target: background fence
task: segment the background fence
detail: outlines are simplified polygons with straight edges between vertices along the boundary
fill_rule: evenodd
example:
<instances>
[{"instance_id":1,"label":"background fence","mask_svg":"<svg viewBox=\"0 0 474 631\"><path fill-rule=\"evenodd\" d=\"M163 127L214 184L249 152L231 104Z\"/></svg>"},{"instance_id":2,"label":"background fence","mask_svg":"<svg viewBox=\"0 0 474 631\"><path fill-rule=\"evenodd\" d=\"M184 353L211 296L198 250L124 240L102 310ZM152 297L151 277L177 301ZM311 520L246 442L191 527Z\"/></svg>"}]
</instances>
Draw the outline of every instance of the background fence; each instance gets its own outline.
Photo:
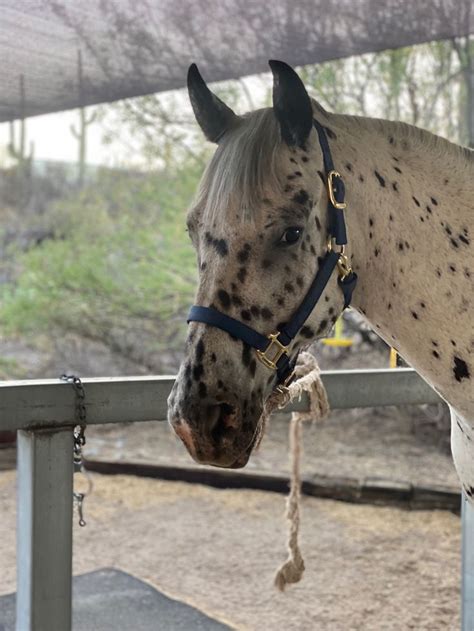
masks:
<instances>
[{"instance_id":1,"label":"background fence","mask_svg":"<svg viewBox=\"0 0 474 631\"><path fill-rule=\"evenodd\" d=\"M4 381L0 386L0 430L18 430L18 463L17 592L17 631L49 631L56 629L67 631L71 628L73 475L73 428L75 424L75 393L70 384L57 380ZM412 369L392 370L356 370L323 372L322 376L332 409L415 404L435 404L442 400ZM171 377L84 379L88 424L154 421L166 419L166 401L175 379ZM471 508L463 500L463 631L474 630L473 598L474 574L474 520ZM304 397L287 407L287 411L308 409L308 399Z\"/></svg>"}]
</instances>

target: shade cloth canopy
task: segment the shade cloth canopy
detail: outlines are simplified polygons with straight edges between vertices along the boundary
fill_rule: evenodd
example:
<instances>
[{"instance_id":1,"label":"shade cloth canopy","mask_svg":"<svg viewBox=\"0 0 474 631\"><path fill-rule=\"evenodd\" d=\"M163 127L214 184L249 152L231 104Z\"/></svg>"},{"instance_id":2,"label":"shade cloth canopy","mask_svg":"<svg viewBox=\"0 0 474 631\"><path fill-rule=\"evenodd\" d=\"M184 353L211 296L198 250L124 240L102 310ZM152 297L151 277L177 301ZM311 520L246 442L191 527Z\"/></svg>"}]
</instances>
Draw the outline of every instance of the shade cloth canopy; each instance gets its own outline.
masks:
<instances>
[{"instance_id":1,"label":"shade cloth canopy","mask_svg":"<svg viewBox=\"0 0 474 631\"><path fill-rule=\"evenodd\" d=\"M293 65L304 65L374 51L465 35L474 32L474 0L270 0L113 0L0 0L0 121L51 112L178 88L184 85L188 65L195 60L208 81L228 79L268 70L268 58L281 59Z\"/></svg>"}]
</instances>

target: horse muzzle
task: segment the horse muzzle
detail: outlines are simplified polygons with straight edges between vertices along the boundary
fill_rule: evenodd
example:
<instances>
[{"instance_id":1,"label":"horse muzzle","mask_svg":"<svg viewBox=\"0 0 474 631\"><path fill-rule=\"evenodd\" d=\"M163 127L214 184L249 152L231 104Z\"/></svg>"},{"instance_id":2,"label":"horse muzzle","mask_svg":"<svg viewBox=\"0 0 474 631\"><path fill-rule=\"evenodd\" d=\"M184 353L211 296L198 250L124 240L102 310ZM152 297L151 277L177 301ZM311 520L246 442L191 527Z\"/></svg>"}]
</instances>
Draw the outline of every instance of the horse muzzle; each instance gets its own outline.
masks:
<instances>
[{"instance_id":1,"label":"horse muzzle","mask_svg":"<svg viewBox=\"0 0 474 631\"><path fill-rule=\"evenodd\" d=\"M192 457L198 463L227 468L243 468L247 463L255 443L257 422L251 422L247 419L243 420L241 412L236 403L227 401L208 401L198 405L190 405L188 400L180 410L179 404L170 409L169 422L175 433L181 440Z\"/></svg>"}]
</instances>

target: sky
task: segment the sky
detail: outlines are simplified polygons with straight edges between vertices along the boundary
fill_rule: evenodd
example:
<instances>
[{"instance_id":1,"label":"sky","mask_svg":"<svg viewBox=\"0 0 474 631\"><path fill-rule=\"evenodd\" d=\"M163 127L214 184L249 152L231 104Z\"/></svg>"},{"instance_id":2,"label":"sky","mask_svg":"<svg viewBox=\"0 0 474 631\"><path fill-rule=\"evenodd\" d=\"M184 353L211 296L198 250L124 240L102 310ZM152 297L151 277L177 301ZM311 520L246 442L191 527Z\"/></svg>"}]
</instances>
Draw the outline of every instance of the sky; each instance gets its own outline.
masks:
<instances>
[{"instance_id":1,"label":"sky","mask_svg":"<svg viewBox=\"0 0 474 631\"><path fill-rule=\"evenodd\" d=\"M64 112L33 117L26 119L26 127L27 147L34 142L34 160L49 160L65 162L78 162L78 143L70 129L71 125L78 126L79 118L78 109ZM142 169L143 163L138 152L134 155L134 139L124 128L112 143L103 144L104 127L99 121L88 126L86 163L94 165L121 166L127 165ZM268 88L269 73L266 73L267 81L262 81L261 76L244 78L240 82L243 91L242 102L242 111L256 108L250 104L244 94L252 94L258 105L262 100ZM185 89L159 93L166 105L168 99L183 113L191 116L191 108ZM5 163L10 134L8 122L0 125L0 166ZM106 117L108 123L114 120L114 112L108 109ZM16 137L18 143L19 131L19 122L16 122ZM88 107L85 114L89 116L94 107ZM117 129L116 118L114 128Z\"/></svg>"},{"instance_id":2,"label":"sky","mask_svg":"<svg viewBox=\"0 0 474 631\"><path fill-rule=\"evenodd\" d=\"M78 110L33 117L26 120L27 140L27 148L30 142L34 142L34 159L73 162L77 162L78 146L77 141L71 133L70 126L78 124ZM108 165L117 164L126 159L126 149L118 142L111 145L102 145L102 132L99 123L93 123L88 130L88 141L87 162L91 164ZM0 124L0 160L4 158L9 141L9 124ZM19 123L16 123L16 137L19 137Z\"/></svg>"}]
</instances>

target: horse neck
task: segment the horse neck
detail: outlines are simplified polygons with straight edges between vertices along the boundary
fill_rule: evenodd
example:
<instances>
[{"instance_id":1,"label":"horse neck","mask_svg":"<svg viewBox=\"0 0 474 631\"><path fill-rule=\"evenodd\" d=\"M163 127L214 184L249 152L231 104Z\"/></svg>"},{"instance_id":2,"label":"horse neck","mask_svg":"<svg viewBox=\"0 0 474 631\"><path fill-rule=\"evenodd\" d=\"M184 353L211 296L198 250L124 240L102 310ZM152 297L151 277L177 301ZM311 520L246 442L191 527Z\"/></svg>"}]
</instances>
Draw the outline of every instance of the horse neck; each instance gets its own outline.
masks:
<instances>
[{"instance_id":1,"label":"horse neck","mask_svg":"<svg viewBox=\"0 0 474 631\"><path fill-rule=\"evenodd\" d=\"M377 332L442 392L452 378L453 342L465 349L472 343L472 325L468 316L473 305L474 275L474 244L471 240L472 202L474 191L474 154L429 133L404 124L378 120L330 115L327 124L337 137L331 141L336 167L342 172L346 185L348 208L346 212L352 264L359 277L359 284L353 299L353 306L365 316ZM447 379L436 380L441 360L446 363Z\"/></svg>"}]
</instances>

